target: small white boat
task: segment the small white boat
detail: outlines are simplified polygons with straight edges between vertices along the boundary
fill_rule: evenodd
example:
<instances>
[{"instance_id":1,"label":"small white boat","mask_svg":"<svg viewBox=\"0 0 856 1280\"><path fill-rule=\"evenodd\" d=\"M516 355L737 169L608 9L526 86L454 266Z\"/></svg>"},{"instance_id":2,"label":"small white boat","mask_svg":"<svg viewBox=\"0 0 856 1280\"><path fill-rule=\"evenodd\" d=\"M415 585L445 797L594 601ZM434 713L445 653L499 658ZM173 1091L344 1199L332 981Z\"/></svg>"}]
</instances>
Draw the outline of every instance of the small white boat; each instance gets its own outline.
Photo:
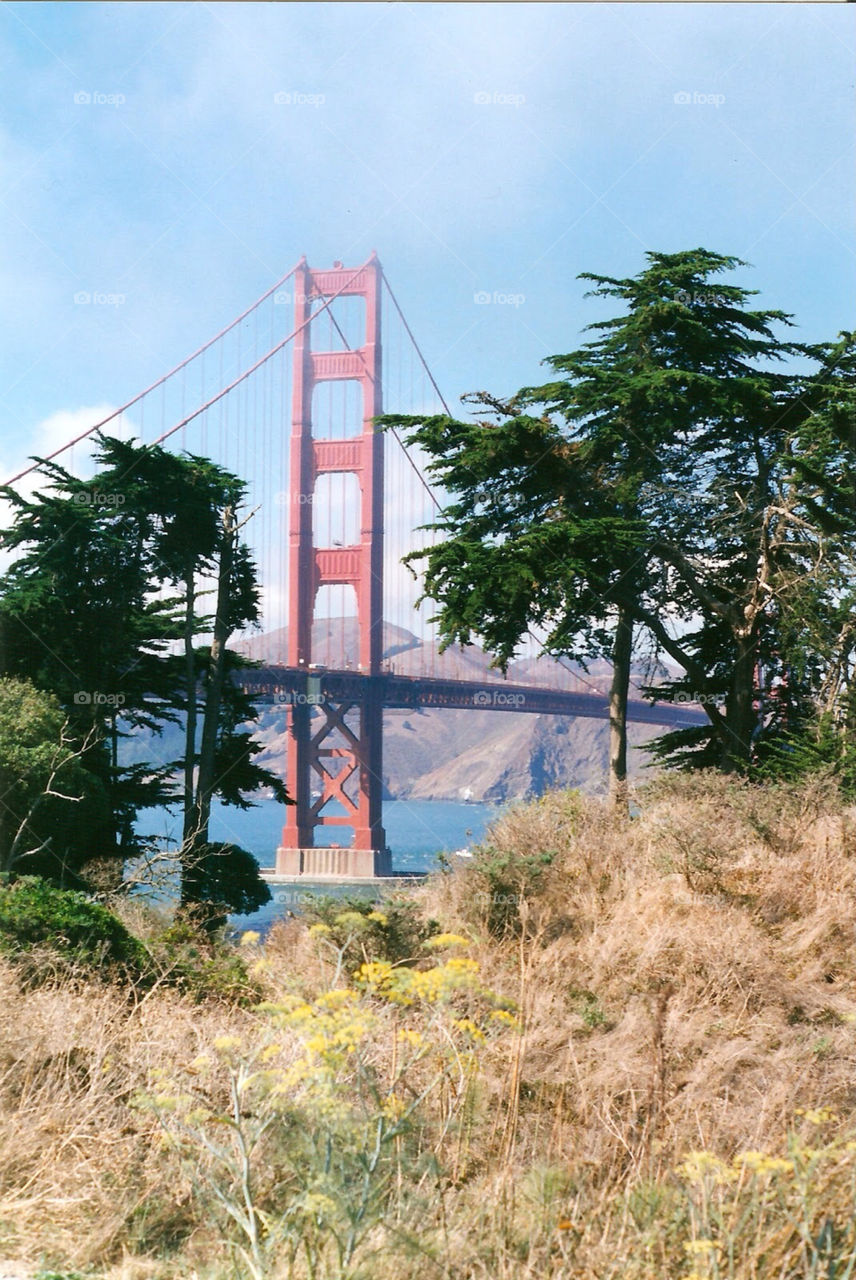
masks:
<instances>
[{"instance_id":1,"label":"small white boat","mask_svg":"<svg viewBox=\"0 0 856 1280\"><path fill-rule=\"evenodd\" d=\"M451 852L451 856L463 858L472 858L473 856L472 852L467 848L462 848Z\"/></svg>"}]
</instances>

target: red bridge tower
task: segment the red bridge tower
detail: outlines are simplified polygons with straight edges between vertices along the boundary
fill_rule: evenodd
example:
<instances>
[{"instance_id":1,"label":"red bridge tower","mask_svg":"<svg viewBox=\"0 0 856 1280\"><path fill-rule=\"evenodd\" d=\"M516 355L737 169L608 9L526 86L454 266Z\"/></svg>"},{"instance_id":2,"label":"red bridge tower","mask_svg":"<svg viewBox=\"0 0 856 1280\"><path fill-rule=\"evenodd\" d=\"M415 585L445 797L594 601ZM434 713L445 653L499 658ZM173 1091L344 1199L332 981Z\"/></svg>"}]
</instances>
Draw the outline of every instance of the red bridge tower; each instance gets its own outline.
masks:
<instances>
[{"instance_id":1,"label":"red bridge tower","mask_svg":"<svg viewBox=\"0 0 856 1280\"><path fill-rule=\"evenodd\" d=\"M382 412L380 263L374 254L361 269L344 269L339 262L329 271L312 270L302 261L294 274L296 339L294 344L293 413L290 450L288 666L306 673L288 711L287 783L297 804L289 808L275 867L278 874L368 876L392 873L382 822L382 703L381 699L383 528L383 439L371 420ZM317 592L326 584L352 585L356 596L361 700L333 702L319 697L320 680L313 679L312 626ZM359 543L349 546L315 547L313 535L313 503L317 480L324 473L352 473L359 484L360 526ZM334 296L361 296L365 301L365 343L355 350L317 351L311 348L311 306ZM324 440L313 436L312 408L314 387L325 381L355 381L362 390L362 433ZM344 847L315 846L316 828L353 828L353 843ZM324 812L333 801L340 812ZM313 780L321 795L312 800Z\"/></svg>"}]
</instances>

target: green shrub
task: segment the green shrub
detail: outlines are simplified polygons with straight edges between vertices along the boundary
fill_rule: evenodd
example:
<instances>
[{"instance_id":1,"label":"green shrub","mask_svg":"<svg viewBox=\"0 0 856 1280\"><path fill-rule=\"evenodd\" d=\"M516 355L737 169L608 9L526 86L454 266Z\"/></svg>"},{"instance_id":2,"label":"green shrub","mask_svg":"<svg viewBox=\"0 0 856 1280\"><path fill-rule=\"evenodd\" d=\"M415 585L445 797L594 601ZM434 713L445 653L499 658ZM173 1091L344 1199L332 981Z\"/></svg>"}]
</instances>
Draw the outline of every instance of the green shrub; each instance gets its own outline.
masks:
<instances>
[{"instance_id":1,"label":"green shrub","mask_svg":"<svg viewBox=\"0 0 856 1280\"><path fill-rule=\"evenodd\" d=\"M51 1270L49 1271L39 1271L34 1275L33 1280L85 1280L85 1278L80 1272L59 1272Z\"/></svg>"},{"instance_id":2,"label":"green shrub","mask_svg":"<svg viewBox=\"0 0 856 1280\"><path fill-rule=\"evenodd\" d=\"M489 845L477 849L471 874L473 882L472 906L478 918L486 922L489 932L496 938L519 934L522 924L520 907L523 902L537 896L542 891L545 873L557 857L556 852L548 851L532 854L521 854L508 850L499 850Z\"/></svg>"},{"instance_id":3,"label":"green shrub","mask_svg":"<svg viewBox=\"0 0 856 1280\"><path fill-rule=\"evenodd\" d=\"M9 877L0 877L0 951L13 961L29 984L38 984L51 976L83 971L107 978L150 984L154 976L151 959L146 949L111 912L80 892L61 889L37 877L24 877L10 882Z\"/></svg>"},{"instance_id":4,"label":"green shrub","mask_svg":"<svg viewBox=\"0 0 856 1280\"><path fill-rule=\"evenodd\" d=\"M568 992L572 1007L580 1017L585 1027L589 1030L593 1030L601 1028L610 1029L613 1024L601 1004L598 996L593 992L571 985Z\"/></svg>"},{"instance_id":5,"label":"green shrub","mask_svg":"<svg viewBox=\"0 0 856 1280\"><path fill-rule=\"evenodd\" d=\"M207 843L200 852L201 860L197 886L201 899L202 916L224 924L228 912L241 915L252 914L271 901L270 888L261 876L258 861L248 852L236 845L226 842Z\"/></svg>"},{"instance_id":6,"label":"green shrub","mask_svg":"<svg viewBox=\"0 0 856 1280\"><path fill-rule=\"evenodd\" d=\"M425 942L439 932L439 924L433 920L425 921L420 915L418 903L407 894L393 894L379 902L361 897L331 897L319 896L305 907L303 914L308 924L321 924L325 926L325 937L343 956L344 963L351 967L367 962L382 960L397 964L414 962L422 956Z\"/></svg>"},{"instance_id":7,"label":"green shrub","mask_svg":"<svg viewBox=\"0 0 856 1280\"><path fill-rule=\"evenodd\" d=\"M250 976L245 962L234 946L184 917L180 917L166 928L149 938L149 947L162 981L188 995L197 1003L213 998L231 1004L247 1005L255 1003L262 998L263 990Z\"/></svg>"}]
</instances>

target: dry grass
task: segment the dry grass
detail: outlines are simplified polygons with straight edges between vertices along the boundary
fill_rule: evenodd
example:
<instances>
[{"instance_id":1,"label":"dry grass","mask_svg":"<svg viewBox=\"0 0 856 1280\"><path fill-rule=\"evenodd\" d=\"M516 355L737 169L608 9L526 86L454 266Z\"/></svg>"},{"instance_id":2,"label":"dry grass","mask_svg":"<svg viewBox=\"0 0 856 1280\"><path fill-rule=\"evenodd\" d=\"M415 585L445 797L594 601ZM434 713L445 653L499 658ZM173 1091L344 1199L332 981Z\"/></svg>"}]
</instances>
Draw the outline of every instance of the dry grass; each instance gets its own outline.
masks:
<instances>
[{"instance_id":1,"label":"dry grass","mask_svg":"<svg viewBox=\"0 0 856 1280\"><path fill-rule=\"evenodd\" d=\"M844 1277L852 1214L855 1154L833 1140L856 1130L856 974L853 951L856 823L824 787L758 792L719 778L667 779L642 799L640 817L620 823L597 803L560 793L503 816L472 866L434 879L418 893L424 913L467 937L484 985L516 1001L522 1027L480 1046L462 1128L445 1148L427 1118L419 1139L441 1165L429 1179L422 1164L396 1202L399 1218L374 1229L356 1277L574 1277ZM223 1227L202 1204L176 1151L163 1145L158 1118L132 1104L158 1067L179 1074L226 1031L251 1044L264 1031L264 1014L213 1004L198 1005L160 988L137 1001L112 987L70 983L22 994L6 967L0 970L0 1272L6 1255L30 1276L41 1266L88 1268L113 1280L240 1277L217 1243ZM313 998L328 988L334 971L328 950L297 921L276 926L264 950L264 980L271 998ZM747 1150L789 1158L786 1189L763 1190L780 1172L750 1174L733 1160ZM383 1008L369 1053L378 1073L388 1072L397 1014ZM713 1152L721 1162L694 1174L677 1172L689 1151ZM492 894L502 893L506 936L490 933ZM271 1263L270 1276L305 1275L299 1261ZM328 1262L318 1276L344 1275Z\"/></svg>"},{"instance_id":2,"label":"dry grass","mask_svg":"<svg viewBox=\"0 0 856 1280\"><path fill-rule=\"evenodd\" d=\"M475 954L489 983L512 991L521 981L521 949L525 959L526 1034L521 1072L528 1094L564 1091L549 1154L563 1160L606 1161L648 1173L652 1144L662 1166L690 1146L706 1145L730 1155L740 1145L776 1142L796 1106L829 1105L851 1115L856 1099L853 1070L856 975L853 961L856 825L831 799L775 792L760 795L719 779L671 779L648 799L641 817L622 825L592 804L575 817L564 817L562 795L510 813L493 829L491 845L499 851L558 851L536 901L521 901L530 936L524 946L496 948L483 934ZM455 928L473 921L472 902L483 903L491 888L477 866L434 890L435 906Z\"/></svg>"}]
</instances>

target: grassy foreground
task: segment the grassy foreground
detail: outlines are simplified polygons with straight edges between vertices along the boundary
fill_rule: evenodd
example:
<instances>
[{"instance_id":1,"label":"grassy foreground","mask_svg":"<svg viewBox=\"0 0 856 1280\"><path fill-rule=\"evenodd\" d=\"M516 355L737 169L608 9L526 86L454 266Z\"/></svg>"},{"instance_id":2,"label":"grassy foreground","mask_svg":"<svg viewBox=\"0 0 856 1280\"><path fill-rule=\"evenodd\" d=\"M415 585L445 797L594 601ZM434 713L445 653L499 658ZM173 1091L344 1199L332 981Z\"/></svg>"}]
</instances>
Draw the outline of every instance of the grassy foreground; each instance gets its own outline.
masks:
<instances>
[{"instance_id":1,"label":"grassy foreground","mask_svg":"<svg viewBox=\"0 0 856 1280\"><path fill-rule=\"evenodd\" d=\"M856 1276L856 987L855 980L856 822L822 785L760 792L711 777L663 779L628 824L569 792L512 810L494 826L473 865L435 877L408 902L394 901L370 915L336 906L312 924L293 920L275 926L264 946L249 934L240 949L249 980L212 995L159 982L135 989L60 969L26 981L12 958L0 967L0 1276L95 1276L110 1280L225 1280L230 1277L549 1280L682 1277L686 1280ZM145 943L152 923L124 907L124 920Z\"/></svg>"}]
</instances>

